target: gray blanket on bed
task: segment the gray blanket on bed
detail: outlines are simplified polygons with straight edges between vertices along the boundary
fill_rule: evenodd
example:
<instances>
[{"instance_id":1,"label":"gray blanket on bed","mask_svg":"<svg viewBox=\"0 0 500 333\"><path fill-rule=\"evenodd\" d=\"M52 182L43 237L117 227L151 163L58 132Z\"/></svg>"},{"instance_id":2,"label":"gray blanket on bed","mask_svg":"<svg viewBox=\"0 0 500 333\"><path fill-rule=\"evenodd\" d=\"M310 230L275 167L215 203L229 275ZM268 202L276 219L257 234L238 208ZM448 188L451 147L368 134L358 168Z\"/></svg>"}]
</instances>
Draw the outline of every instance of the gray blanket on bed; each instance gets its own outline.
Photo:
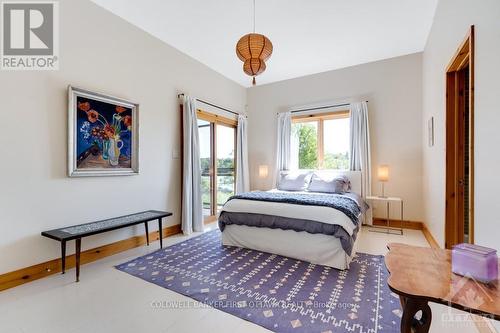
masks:
<instances>
[{"instance_id":1,"label":"gray blanket on bed","mask_svg":"<svg viewBox=\"0 0 500 333\"><path fill-rule=\"evenodd\" d=\"M311 194L291 193L269 192L262 192L256 191L233 196L229 200L238 199L286 203L304 205L323 206L336 209L348 216L356 227L351 237L342 226L324 223L317 221L284 217L271 215L257 214L249 212L232 212L222 211L219 218L219 226L222 232L227 224L244 225L258 227L265 227L273 229L293 230L298 232L305 231L314 234L321 234L330 235L340 239L341 244L345 252L351 256L353 245L359 229L359 217L361 213L361 209L355 200L346 196L331 194Z\"/></svg>"},{"instance_id":2,"label":"gray blanket on bed","mask_svg":"<svg viewBox=\"0 0 500 333\"><path fill-rule=\"evenodd\" d=\"M285 203L303 205L323 206L333 208L342 212L349 217L354 224L357 225L359 221L358 219L361 212L361 209L354 199L342 194L323 194L317 193L311 194L287 192L278 192L254 191L235 195L229 198L229 200L238 199Z\"/></svg>"}]
</instances>

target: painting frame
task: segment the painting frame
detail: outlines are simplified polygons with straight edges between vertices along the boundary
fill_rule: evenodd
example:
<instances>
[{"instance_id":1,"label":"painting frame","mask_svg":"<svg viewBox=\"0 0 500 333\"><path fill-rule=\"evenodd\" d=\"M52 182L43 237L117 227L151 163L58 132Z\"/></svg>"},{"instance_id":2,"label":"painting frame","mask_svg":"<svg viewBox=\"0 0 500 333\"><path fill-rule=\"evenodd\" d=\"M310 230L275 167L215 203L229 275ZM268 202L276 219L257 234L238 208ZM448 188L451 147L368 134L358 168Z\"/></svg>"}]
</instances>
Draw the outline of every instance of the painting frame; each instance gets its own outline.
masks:
<instances>
[{"instance_id":1,"label":"painting frame","mask_svg":"<svg viewBox=\"0 0 500 333\"><path fill-rule=\"evenodd\" d=\"M131 101L109 95L80 88L68 85L68 177L74 177L117 176L139 175L139 104ZM79 138L77 137L80 132L78 124L78 115L79 109L78 100L79 98L124 108L129 111L132 120L130 126L126 128L130 132L128 140L129 141L130 158L127 167L91 167L83 168L78 166L78 159L82 157L78 152ZM117 162L121 154L118 153Z\"/></svg>"}]
</instances>

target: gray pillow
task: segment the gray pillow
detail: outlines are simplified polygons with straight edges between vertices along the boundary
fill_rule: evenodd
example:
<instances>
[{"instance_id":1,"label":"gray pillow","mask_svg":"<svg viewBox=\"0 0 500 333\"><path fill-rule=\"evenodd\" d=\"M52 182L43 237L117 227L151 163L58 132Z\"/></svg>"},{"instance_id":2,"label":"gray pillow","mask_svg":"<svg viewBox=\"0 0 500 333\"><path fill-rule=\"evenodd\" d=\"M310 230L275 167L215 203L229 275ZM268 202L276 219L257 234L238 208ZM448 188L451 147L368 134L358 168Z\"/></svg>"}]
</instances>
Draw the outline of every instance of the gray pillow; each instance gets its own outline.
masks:
<instances>
[{"instance_id":1,"label":"gray pillow","mask_svg":"<svg viewBox=\"0 0 500 333\"><path fill-rule=\"evenodd\" d=\"M315 173L311 176L311 180L308 187L308 191L312 192L333 193L343 193L347 192L351 189L351 185L349 180L346 176L340 175L319 175Z\"/></svg>"},{"instance_id":2,"label":"gray pillow","mask_svg":"<svg viewBox=\"0 0 500 333\"><path fill-rule=\"evenodd\" d=\"M288 171L281 171L280 174L280 178L278 184L278 189L286 191L305 191L308 187L311 176L311 172L296 171L292 172Z\"/></svg>"}]
</instances>

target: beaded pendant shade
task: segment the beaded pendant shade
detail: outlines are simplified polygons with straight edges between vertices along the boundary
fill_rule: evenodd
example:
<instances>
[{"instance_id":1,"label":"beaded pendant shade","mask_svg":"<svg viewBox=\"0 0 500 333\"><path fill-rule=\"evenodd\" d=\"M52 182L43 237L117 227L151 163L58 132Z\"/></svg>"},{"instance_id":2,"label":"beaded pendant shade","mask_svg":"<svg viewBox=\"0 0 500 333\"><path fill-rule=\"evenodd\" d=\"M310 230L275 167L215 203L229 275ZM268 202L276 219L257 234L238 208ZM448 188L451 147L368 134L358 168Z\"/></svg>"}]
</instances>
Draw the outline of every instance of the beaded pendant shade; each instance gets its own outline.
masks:
<instances>
[{"instance_id":1,"label":"beaded pendant shade","mask_svg":"<svg viewBox=\"0 0 500 333\"><path fill-rule=\"evenodd\" d=\"M255 33L255 0L254 1L254 32L247 34L240 38L236 45L236 53L238 57L243 63L243 71L248 75L253 77L252 84L255 85L256 83L255 77L265 71L266 67L266 62L270 57L273 51L273 46L270 40L265 36L261 34Z\"/></svg>"}]
</instances>

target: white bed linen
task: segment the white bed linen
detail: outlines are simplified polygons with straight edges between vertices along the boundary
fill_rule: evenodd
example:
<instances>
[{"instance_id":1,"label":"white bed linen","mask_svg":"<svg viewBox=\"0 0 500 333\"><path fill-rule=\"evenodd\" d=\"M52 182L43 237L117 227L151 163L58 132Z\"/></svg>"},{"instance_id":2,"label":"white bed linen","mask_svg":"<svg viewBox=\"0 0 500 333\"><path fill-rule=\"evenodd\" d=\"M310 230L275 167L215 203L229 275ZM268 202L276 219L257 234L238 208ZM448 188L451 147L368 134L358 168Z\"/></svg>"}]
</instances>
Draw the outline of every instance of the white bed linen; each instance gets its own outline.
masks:
<instances>
[{"instance_id":1,"label":"white bed linen","mask_svg":"<svg viewBox=\"0 0 500 333\"><path fill-rule=\"evenodd\" d=\"M311 234L307 232L298 232L291 230L273 229L267 228L253 227L242 225L227 225L222 234L222 241L223 245L241 247L284 256L331 267L343 270L348 268L352 258L355 254L356 244L350 257L343 249L338 238L332 236L320 234Z\"/></svg>"}]
</instances>

